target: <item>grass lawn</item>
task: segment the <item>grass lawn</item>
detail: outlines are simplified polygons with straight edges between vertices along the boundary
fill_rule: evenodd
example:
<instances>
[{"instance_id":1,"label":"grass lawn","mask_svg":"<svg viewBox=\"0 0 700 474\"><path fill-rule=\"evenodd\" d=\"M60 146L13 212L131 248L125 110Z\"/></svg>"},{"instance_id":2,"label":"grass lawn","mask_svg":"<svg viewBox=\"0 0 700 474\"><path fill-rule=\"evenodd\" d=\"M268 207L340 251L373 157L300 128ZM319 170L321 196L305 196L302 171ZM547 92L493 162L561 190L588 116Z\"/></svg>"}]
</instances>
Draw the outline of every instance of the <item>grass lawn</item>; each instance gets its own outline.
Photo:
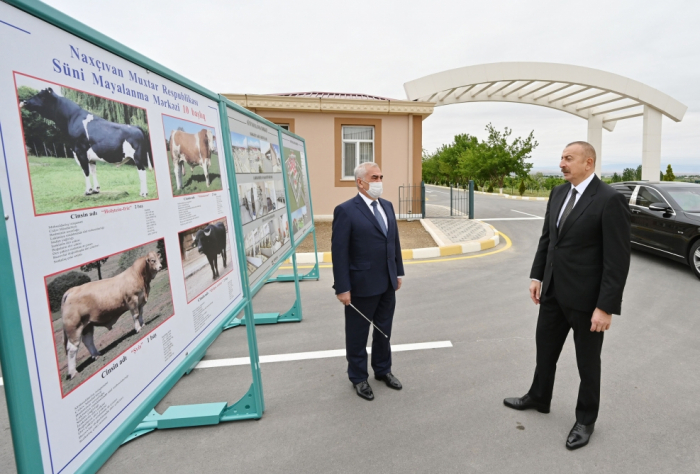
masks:
<instances>
[{"instance_id":1,"label":"grass lawn","mask_svg":"<svg viewBox=\"0 0 700 474\"><path fill-rule=\"evenodd\" d=\"M36 214L42 214L133 202L158 198L154 174L153 170L147 170L148 197L144 198L140 196L140 182L136 166L125 165L118 168L114 165L100 162L96 163L96 173L102 192L85 197L85 178L82 170L73 159L29 156L29 168Z\"/></svg>"},{"instance_id":2,"label":"grass lawn","mask_svg":"<svg viewBox=\"0 0 700 474\"><path fill-rule=\"evenodd\" d=\"M176 190L176 181L175 174L173 170L171 153L168 151L168 163L173 195L178 196L196 193L218 191L223 189L218 155L214 153L211 156L211 165L209 169L210 186L207 188L203 168L197 165L192 171L189 165L185 165L185 172L183 178L183 190Z\"/></svg>"}]
</instances>

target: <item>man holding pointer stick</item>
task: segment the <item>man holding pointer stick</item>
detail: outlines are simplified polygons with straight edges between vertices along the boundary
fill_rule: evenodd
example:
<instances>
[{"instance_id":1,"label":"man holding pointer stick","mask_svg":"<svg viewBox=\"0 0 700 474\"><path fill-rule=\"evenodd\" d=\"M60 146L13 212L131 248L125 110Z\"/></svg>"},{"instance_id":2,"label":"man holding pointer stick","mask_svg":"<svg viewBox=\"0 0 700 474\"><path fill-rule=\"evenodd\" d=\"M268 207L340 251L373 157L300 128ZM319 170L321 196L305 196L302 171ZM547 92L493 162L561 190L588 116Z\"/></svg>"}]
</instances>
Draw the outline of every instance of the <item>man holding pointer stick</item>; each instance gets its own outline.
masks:
<instances>
[{"instance_id":1,"label":"man holding pointer stick","mask_svg":"<svg viewBox=\"0 0 700 474\"><path fill-rule=\"evenodd\" d=\"M596 158L595 150L588 142L572 142L564 149L559 166L568 183L555 187L550 194L542 232L531 271L530 296L535 305L540 305L536 334L537 357L534 378L529 392L521 398L505 398L504 405L517 410L534 409L542 413L549 413L557 362L569 330L573 329L575 348L580 381L576 411L576 421L567 438L566 447L571 450L585 446L592 435L600 406L601 358L604 331L610 328L613 314L620 314L622 297L630 265L630 213L627 201L622 195L600 180L594 173Z\"/></svg>"},{"instance_id":2,"label":"man holding pointer stick","mask_svg":"<svg viewBox=\"0 0 700 474\"><path fill-rule=\"evenodd\" d=\"M395 292L400 289L404 271L396 219L392 204L388 201L379 198L382 193L383 176L377 164L372 162L359 164L353 173L359 195L335 207L332 229L332 251L334 286L337 298L345 307L346 356L348 363L348 376L358 395L365 400L374 400L374 394L368 382L367 359L366 347L370 326L374 326L371 362L375 379L383 381L391 388L400 390L403 386L391 372L391 358L390 337L396 301Z\"/></svg>"}]
</instances>

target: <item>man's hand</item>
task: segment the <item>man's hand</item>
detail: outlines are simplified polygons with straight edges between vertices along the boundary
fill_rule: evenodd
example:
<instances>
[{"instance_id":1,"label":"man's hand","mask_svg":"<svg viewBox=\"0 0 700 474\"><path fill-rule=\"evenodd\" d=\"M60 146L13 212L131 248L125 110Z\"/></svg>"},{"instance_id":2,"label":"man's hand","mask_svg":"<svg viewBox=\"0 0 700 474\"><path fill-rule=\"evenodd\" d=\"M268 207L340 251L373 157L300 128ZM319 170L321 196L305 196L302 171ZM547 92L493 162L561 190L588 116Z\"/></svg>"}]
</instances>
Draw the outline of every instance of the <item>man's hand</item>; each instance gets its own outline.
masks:
<instances>
[{"instance_id":1,"label":"man's hand","mask_svg":"<svg viewBox=\"0 0 700 474\"><path fill-rule=\"evenodd\" d=\"M351 294L349 291L347 292L336 295L339 301L346 306L350 304L351 302Z\"/></svg>"},{"instance_id":2,"label":"man's hand","mask_svg":"<svg viewBox=\"0 0 700 474\"><path fill-rule=\"evenodd\" d=\"M540 303L541 285L541 281L531 280L531 283L529 289L530 294L531 298L535 305L537 305Z\"/></svg>"},{"instance_id":3,"label":"man's hand","mask_svg":"<svg viewBox=\"0 0 700 474\"><path fill-rule=\"evenodd\" d=\"M402 284L402 278L398 277L397 280L398 280L397 285L396 291L397 291L401 288Z\"/></svg>"},{"instance_id":4,"label":"man's hand","mask_svg":"<svg viewBox=\"0 0 700 474\"><path fill-rule=\"evenodd\" d=\"M592 323L590 331L593 332L603 332L609 329L611 325L612 315L598 308L596 308L593 313L591 321Z\"/></svg>"}]
</instances>

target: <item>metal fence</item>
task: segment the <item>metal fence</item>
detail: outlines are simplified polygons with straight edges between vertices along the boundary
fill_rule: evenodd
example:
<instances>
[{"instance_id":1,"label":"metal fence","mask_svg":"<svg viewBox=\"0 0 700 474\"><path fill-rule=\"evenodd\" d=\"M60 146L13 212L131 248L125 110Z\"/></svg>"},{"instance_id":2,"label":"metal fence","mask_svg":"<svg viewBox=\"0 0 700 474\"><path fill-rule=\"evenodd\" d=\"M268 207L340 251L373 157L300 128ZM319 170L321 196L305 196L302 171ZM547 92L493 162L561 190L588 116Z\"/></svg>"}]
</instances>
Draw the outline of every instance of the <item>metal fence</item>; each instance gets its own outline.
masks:
<instances>
[{"instance_id":1,"label":"metal fence","mask_svg":"<svg viewBox=\"0 0 700 474\"><path fill-rule=\"evenodd\" d=\"M403 219L412 220L425 218L425 186L422 181L419 185L403 185L399 187L399 212L398 219Z\"/></svg>"},{"instance_id":2,"label":"metal fence","mask_svg":"<svg viewBox=\"0 0 700 474\"><path fill-rule=\"evenodd\" d=\"M474 218L474 182L470 181L468 185L463 187L450 185L449 190L449 198L442 199L433 201L433 204L426 205L426 192L424 183L412 185L403 185L399 187L399 207L398 218L401 219L411 220L425 218L436 218L465 217Z\"/></svg>"},{"instance_id":3,"label":"metal fence","mask_svg":"<svg viewBox=\"0 0 700 474\"><path fill-rule=\"evenodd\" d=\"M470 218L474 218L473 203L474 181L470 181L469 185L460 187L459 185L453 186L451 184L449 189L450 195L450 217L463 216L467 216Z\"/></svg>"}]
</instances>

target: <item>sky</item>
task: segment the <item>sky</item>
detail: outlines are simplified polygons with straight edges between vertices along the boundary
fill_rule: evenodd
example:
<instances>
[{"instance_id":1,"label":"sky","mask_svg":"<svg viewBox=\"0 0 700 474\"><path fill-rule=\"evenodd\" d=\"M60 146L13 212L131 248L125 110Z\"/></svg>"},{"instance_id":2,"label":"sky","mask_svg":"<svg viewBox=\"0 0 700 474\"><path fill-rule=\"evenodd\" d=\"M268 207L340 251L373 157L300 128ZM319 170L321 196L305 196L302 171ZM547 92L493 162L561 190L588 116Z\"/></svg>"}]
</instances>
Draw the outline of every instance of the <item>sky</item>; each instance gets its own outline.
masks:
<instances>
[{"instance_id":1,"label":"sky","mask_svg":"<svg viewBox=\"0 0 700 474\"><path fill-rule=\"evenodd\" d=\"M622 75L654 87L689 107L681 123L663 117L662 170L670 163L675 172L700 172L700 27L700 2L676 0L649 2L607 0L567 1L556 0L471 2L462 0L325 2L317 1L239 1L47 0L48 4L215 92L257 94L311 91L364 93L405 100L404 83L433 73L469 65L516 61L554 62L595 68ZM514 136L527 136L532 130L539 144L531 157L535 170L556 171L561 152L567 142L586 139L587 121L566 113L537 106L502 103L469 103L439 107L424 121L423 147L429 151L451 142L456 134L468 133L485 139L485 124L492 123L497 129L512 128ZM642 117L617 122L614 132L603 131L603 172L612 172L642 164Z\"/></svg>"}]
</instances>

